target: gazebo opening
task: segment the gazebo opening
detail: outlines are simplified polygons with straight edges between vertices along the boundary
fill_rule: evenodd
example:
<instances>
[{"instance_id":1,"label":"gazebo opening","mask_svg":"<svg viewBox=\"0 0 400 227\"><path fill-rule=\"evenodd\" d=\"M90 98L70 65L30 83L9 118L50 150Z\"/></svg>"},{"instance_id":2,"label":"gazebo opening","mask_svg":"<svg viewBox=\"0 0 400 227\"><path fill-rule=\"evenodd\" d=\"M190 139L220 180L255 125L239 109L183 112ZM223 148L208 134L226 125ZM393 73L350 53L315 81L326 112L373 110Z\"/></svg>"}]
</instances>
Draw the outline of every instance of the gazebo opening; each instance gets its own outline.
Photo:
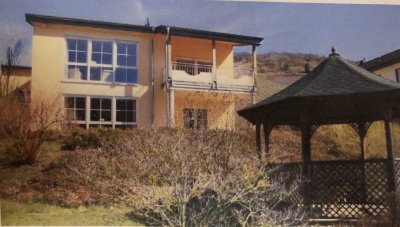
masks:
<instances>
[{"instance_id":1,"label":"gazebo opening","mask_svg":"<svg viewBox=\"0 0 400 227\"><path fill-rule=\"evenodd\" d=\"M395 149L392 120L400 117L400 84L378 76L351 63L342 57L332 47L332 53L315 69L288 87L266 99L239 111L239 115L255 125L258 156L267 160L266 169L279 164L281 172L290 177L286 179L295 179L300 176L302 184L292 202L305 208L310 219L338 219L377 218L390 218L395 224L397 214L396 195L396 166L400 166L394 159ZM274 150L270 146L270 141L274 139L270 132L283 125L298 129L301 142L301 160L288 163L287 159L277 160L273 157ZM329 149L319 149L320 144L314 144L313 138L324 132L328 134L327 138L342 140L340 149L336 149L337 154L329 154ZM347 135L328 135L331 127L340 127ZM349 140L358 142L358 146L346 144ZM377 132L381 135L370 135Z\"/></svg>"}]
</instances>

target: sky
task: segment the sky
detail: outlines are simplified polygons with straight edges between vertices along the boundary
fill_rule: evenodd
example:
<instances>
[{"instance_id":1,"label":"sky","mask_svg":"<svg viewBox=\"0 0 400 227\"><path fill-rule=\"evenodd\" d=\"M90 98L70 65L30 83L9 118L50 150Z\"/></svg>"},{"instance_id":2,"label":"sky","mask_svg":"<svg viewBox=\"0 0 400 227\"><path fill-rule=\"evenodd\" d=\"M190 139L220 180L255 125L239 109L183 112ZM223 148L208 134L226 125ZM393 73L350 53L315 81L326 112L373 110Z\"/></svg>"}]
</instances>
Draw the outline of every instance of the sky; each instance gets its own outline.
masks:
<instances>
[{"instance_id":1,"label":"sky","mask_svg":"<svg viewBox=\"0 0 400 227\"><path fill-rule=\"evenodd\" d=\"M25 20L25 13L30 13L86 19L137 24L145 24L147 17L153 26L162 24L263 37L263 43L258 49L258 53L281 52L310 53L326 56L330 53L330 49L334 45L338 53L351 60L371 59L400 48L400 6L390 5L331 4L244 2L188 0L52 0L0 0L0 59L3 59L7 44L19 37L26 43L20 65L30 65L32 38L32 27ZM250 48L238 50L251 51Z\"/></svg>"}]
</instances>

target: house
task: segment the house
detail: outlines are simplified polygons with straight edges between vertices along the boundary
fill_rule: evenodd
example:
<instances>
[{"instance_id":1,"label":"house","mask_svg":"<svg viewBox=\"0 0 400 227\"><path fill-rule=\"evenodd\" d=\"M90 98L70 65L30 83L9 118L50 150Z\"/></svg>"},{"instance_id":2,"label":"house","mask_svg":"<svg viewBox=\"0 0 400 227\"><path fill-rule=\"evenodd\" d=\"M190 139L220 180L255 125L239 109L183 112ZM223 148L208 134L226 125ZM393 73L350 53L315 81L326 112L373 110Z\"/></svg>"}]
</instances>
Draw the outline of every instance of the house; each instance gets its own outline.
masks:
<instances>
[{"instance_id":1,"label":"house","mask_svg":"<svg viewBox=\"0 0 400 227\"><path fill-rule=\"evenodd\" d=\"M246 105L253 102L256 90L256 47L260 45L264 38L162 25L156 27L57 17L41 15L26 14L26 21L33 26L31 100L41 97L59 97L59 104L64 110L66 119L84 128L97 127L122 128L140 126L172 127L179 126L190 128L233 128L236 120L236 111L242 101ZM250 46L253 54L253 65L248 68L239 68L234 66L233 57L234 46Z\"/></svg>"},{"instance_id":2,"label":"house","mask_svg":"<svg viewBox=\"0 0 400 227\"><path fill-rule=\"evenodd\" d=\"M399 49L376 58L366 62L362 63L361 66L368 70L373 72L376 74L391 80L395 81L400 82L400 49Z\"/></svg>"},{"instance_id":3,"label":"house","mask_svg":"<svg viewBox=\"0 0 400 227\"><path fill-rule=\"evenodd\" d=\"M15 65L11 66L5 65L1 65L1 72L3 76L0 79L1 81L2 91L9 94L11 93L18 96L19 97L23 100L27 101L30 97L31 81L31 67L27 66ZM5 92L7 84L6 79L6 75L9 75L10 77L8 82L8 86L7 90L10 90Z\"/></svg>"}]
</instances>

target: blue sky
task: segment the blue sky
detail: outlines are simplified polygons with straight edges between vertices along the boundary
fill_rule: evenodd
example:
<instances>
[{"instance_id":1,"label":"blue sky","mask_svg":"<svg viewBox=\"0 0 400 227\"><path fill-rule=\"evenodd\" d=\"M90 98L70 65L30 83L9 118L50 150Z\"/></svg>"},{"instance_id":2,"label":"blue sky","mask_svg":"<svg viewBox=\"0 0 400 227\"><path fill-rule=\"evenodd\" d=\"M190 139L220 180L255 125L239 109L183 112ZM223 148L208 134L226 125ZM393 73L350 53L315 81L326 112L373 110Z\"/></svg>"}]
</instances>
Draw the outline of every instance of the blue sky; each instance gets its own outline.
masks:
<instances>
[{"instance_id":1,"label":"blue sky","mask_svg":"<svg viewBox=\"0 0 400 227\"><path fill-rule=\"evenodd\" d=\"M352 60L361 60L364 56L367 60L400 48L400 6L376 5L361 5L319 4L235 2L181 0L175 1L165 0L34 0L0 0L0 54L3 55L8 34L17 34L27 43L21 64L30 65L30 54L32 34L32 27L25 22L24 13L31 13L88 19L139 24L144 24L149 17L151 25L165 24L264 37L264 42L257 52L262 53L274 51L279 52L290 52L313 53L327 56L333 44L341 55Z\"/></svg>"}]
</instances>

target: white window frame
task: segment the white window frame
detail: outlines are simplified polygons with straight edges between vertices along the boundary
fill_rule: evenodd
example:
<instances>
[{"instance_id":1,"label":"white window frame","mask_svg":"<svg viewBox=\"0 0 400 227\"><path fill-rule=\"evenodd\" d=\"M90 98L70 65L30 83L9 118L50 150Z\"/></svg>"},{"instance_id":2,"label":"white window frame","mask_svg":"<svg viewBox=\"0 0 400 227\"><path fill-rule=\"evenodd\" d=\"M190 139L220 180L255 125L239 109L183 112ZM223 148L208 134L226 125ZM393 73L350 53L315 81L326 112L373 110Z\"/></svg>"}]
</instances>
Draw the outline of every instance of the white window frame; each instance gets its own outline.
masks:
<instances>
[{"instance_id":1,"label":"white window frame","mask_svg":"<svg viewBox=\"0 0 400 227\"><path fill-rule=\"evenodd\" d=\"M66 53L64 71L65 72L62 76L62 82L80 83L101 84L131 85L136 85L140 83L140 64L139 59L140 53L140 46L138 41L130 40L105 39L97 38L92 38L76 36L65 36L65 49L64 53ZM116 75L117 61L117 43L124 43L135 44L136 48L136 67L128 66L118 66L128 69L135 69L137 76L137 82L115 82ZM87 40L87 63L73 63L70 65L83 66L87 66L87 76L86 80L74 79L68 79L68 67L70 63L68 59L68 45L67 40L70 39ZM111 42L112 44L112 65L96 64L92 64L92 41ZM112 81L102 81L90 80L90 71L91 67L97 67L112 68Z\"/></svg>"},{"instance_id":2,"label":"white window frame","mask_svg":"<svg viewBox=\"0 0 400 227\"><path fill-rule=\"evenodd\" d=\"M135 84L139 83L139 72L138 67L137 67L139 63L138 60L138 44L137 42L133 42L121 40L117 40L115 43L115 62L113 70L114 74L114 82L117 83L129 83L127 82L115 82L115 73L117 68L132 69L136 70L136 73L137 81L130 84ZM135 54L136 60L136 66L119 66L117 63L117 58L119 54L118 55L117 44L120 43L129 44L133 44L135 45L135 49L136 55ZM128 56L127 54L126 56Z\"/></svg>"},{"instance_id":3,"label":"white window frame","mask_svg":"<svg viewBox=\"0 0 400 227\"><path fill-rule=\"evenodd\" d=\"M93 82L97 82L114 83L115 79L114 71L114 57L115 53L114 46L114 42L113 40L93 39L89 39L89 43L88 44L89 48L88 61L88 81ZM99 64L92 60L93 48L93 41L96 42L110 42L111 44L112 49L111 52L111 60L112 60L111 64L102 64L104 63ZM99 81L90 79L91 73L91 69L92 67L105 68L111 68L112 72L112 81L101 80L101 79ZM100 52L100 54L103 54L103 52ZM100 77L101 78L101 74Z\"/></svg>"},{"instance_id":4,"label":"white window frame","mask_svg":"<svg viewBox=\"0 0 400 227\"><path fill-rule=\"evenodd\" d=\"M113 97L107 96L90 96L89 99L89 119L88 118L89 128L91 124L92 125L99 125L100 127L103 125L108 125L112 127L113 123L113 111L114 113L113 106ZM110 108L111 120L109 121L93 121L91 118L91 111L92 111L91 105L92 99L108 99L111 101L110 106L111 104ZM93 109L93 110L100 111L100 115L103 110L101 107L101 100L100 103L100 109Z\"/></svg>"},{"instance_id":5,"label":"white window frame","mask_svg":"<svg viewBox=\"0 0 400 227\"><path fill-rule=\"evenodd\" d=\"M66 119L67 116L65 116L65 120L67 122L68 122L81 125L86 125L88 121L87 116L87 100L86 96L78 95L64 95L62 101L63 99L63 103L62 103L65 115L68 109L72 109L75 111L77 110L76 105L76 99L74 102L74 108L66 108L66 99L69 98L84 98L85 100L85 110L84 108L85 114L85 121L77 120L70 120ZM81 110L80 108L79 110Z\"/></svg>"},{"instance_id":6,"label":"white window frame","mask_svg":"<svg viewBox=\"0 0 400 227\"><path fill-rule=\"evenodd\" d=\"M209 109L207 108L201 108L189 107L185 107L182 109L182 113L183 119L182 118L183 124L183 126L190 129L190 127L186 127L185 125L187 120L188 121L193 120L195 123L194 127L191 129L202 129L197 127L200 125L200 122L205 120L205 128L203 129L208 129L209 111ZM193 111L192 115L194 113L197 115L199 111L205 111L205 115L206 117L205 119L197 118L197 116L193 117L193 115L191 118L187 119L185 117L185 110Z\"/></svg>"},{"instance_id":7,"label":"white window frame","mask_svg":"<svg viewBox=\"0 0 400 227\"><path fill-rule=\"evenodd\" d=\"M81 125L86 125L87 130L92 125L98 125L100 128L105 125L111 126L114 130L115 126L137 126L139 121L139 99L135 97L113 96L99 96L83 95L67 94L63 94L63 109L66 114L65 102L66 98L70 97L71 98L85 98L85 121L73 121L69 120L68 122ZM91 113L91 98L107 99L111 99L111 122L109 121L103 122L105 121L92 121L90 117ZM135 100L135 116L136 122L116 122L116 115L117 111L116 102L118 100ZM67 108L70 109L72 108Z\"/></svg>"},{"instance_id":8,"label":"white window frame","mask_svg":"<svg viewBox=\"0 0 400 227\"><path fill-rule=\"evenodd\" d=\"M69 81L85 81L89 79L89 64L88 66L89 58L89 49L90 51L89 45L89 41L87 38L79 37L67 37L66 36L65 41L66 65L66 72L64 76L63 74L63 79ZM86 54L87 54L86 59L86 63L74 62L69 62L69 54L68 43L68 39L83 40L87 41L87 45ZM69 71L68 71L69 66L86 66L87 68L86 76L86 80L78 79L68 79L68 75Z\"/></svg>"},{"instance_id":9,"label":"white window frame","mask_svg":"<svg viewBox=\"0 0 400 227\"><path fill-rule=\"evenodd\" d=\"M138 99L127 97L115 97L115 107L113 112L115 113L115 119L114 123L115 125L132 126L137 126L138 118ZM135 102L135 112L134 110L135 118L135 122L120 122L116 120L117 108L116 104L117 100L134 100Z\"/></svg>"}]
</instances>

